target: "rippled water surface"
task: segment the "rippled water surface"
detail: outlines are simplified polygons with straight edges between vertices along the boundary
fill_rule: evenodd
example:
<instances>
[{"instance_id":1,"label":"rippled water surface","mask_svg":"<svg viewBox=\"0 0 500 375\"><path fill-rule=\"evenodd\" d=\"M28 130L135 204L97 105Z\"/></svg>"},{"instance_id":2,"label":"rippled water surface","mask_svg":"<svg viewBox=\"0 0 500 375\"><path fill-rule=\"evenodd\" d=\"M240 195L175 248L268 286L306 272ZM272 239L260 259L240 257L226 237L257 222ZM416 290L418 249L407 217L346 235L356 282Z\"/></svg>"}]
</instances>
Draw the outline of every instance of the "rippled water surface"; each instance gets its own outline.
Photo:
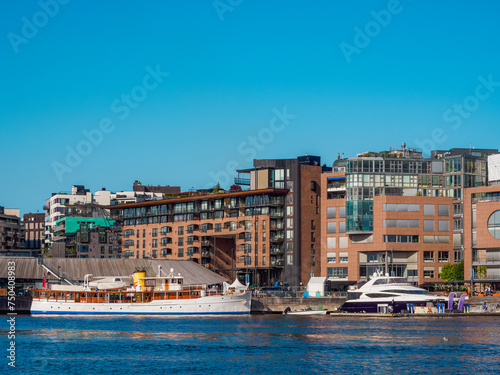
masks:
<instances>
[{"instance_id":1,"label":"rippled water surface","mask_svg":"<svg viewBox=\"0 0 500 375\"><path fill-rule=\"evenodd\" d=\"M166 317L162 316L42 316L16 317L16 372L22 374L236 374L340 374L500 374L500 317L406 318L341 318L326 316L303 317L275 315ZM7 330L0 330L1 337L7 349ZM11 373L5 358L1 367Z\"/></svg>"}]
</instances>

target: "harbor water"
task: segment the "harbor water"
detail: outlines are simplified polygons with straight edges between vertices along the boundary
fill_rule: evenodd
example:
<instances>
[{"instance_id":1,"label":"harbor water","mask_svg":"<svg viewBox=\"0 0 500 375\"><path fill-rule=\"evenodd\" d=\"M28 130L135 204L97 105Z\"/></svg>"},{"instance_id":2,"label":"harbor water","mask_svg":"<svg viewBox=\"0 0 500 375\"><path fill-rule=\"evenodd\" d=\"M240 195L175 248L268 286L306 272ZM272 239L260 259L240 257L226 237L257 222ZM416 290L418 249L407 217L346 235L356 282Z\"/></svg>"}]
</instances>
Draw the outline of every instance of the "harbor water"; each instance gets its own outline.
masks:
<instances>
[{"instance_id":1,"label":"harbor water","mask_svg":"<svg viewBox=\"0 0 500 375\"><path fill-rule=\"evenodd\" d=\"M3 356L2 373L39 374L299 374L498 374L500 367L500 317L442 317L408 318L352 317L263 315L233 316L41 316L17 316L16 321L16 369L7 365L8 360ZM8 350L6 322L0 332L4 346Z\"/></svg>"}]
</instances>

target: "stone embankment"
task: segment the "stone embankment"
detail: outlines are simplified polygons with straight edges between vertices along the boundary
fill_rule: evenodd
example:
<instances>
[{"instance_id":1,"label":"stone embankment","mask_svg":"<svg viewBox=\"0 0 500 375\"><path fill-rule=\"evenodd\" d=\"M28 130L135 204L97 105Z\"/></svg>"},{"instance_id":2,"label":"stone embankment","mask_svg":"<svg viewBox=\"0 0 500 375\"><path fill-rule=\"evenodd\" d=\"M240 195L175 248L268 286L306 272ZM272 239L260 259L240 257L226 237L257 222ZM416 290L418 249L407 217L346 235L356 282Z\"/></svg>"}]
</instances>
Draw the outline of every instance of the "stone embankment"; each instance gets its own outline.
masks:
<instances>
[{"instance_id":1,"label":"stone embankment","mask_svg":"<svg viewBox=\"0 0 500 375\"><path fill-rule=\"evenodd\" d=\"M288 297L263 297L259 298L252 298L252 312L257 313L282 313L288 306L293 310L298 310L305 309L308 307L321 307L329 311L334 311L344 303L346 299L345 297L322 297L318 298Z\"/></svg>"}]
</instances>

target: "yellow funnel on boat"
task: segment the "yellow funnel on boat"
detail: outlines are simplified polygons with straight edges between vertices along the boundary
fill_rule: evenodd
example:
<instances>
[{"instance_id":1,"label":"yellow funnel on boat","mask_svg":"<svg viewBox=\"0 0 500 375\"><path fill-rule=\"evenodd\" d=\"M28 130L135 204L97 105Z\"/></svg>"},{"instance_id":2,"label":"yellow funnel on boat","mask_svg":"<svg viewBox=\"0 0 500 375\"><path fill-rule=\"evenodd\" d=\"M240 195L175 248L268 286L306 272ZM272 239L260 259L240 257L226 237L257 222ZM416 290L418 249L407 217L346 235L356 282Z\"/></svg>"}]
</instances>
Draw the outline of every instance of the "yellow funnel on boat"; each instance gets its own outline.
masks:
<instances>
[{"instance_id":1,"label":"yellow funnel on boat","mask_svg":"<svg viewBox=\"0 0 500 375\"><path fill-rule=\"evenodd\" d=\"M147 274L143 271L138 271L140 272L136 272L133 274L134 286L135 287L140 290L144 290L144 281L143 279L146 275Z\"/></svg>"}]
</instances>

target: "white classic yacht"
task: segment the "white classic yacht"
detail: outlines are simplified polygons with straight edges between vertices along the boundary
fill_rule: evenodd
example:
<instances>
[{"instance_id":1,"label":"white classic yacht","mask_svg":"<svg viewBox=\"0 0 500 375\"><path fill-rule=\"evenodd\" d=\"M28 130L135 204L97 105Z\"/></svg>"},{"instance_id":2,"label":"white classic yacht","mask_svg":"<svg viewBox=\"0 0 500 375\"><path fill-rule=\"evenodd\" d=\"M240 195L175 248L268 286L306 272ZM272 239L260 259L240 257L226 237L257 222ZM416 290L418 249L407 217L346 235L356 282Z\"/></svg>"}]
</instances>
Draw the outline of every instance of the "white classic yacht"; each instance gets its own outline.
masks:
<instances>
[{"instance_id":1,"label":"white classic yacht","mask_svg":"<svg viewBox=\"0 0 500 375\"><path fill-rule=\"evenodd\" d=\"M85 276L84 285L53 285L48 289L34 290L31 310L31 314L249 314L251 310L251 293L247 291L247 287L236 281L230 285L224 284L224 290L208 289L207 285L184 285L182 275L174 275L171 268L171 273L167 276L146 277L145 271L137 271L130 277L117 277L95 278L90 275Z\"/></svg>"}]
</instances>

